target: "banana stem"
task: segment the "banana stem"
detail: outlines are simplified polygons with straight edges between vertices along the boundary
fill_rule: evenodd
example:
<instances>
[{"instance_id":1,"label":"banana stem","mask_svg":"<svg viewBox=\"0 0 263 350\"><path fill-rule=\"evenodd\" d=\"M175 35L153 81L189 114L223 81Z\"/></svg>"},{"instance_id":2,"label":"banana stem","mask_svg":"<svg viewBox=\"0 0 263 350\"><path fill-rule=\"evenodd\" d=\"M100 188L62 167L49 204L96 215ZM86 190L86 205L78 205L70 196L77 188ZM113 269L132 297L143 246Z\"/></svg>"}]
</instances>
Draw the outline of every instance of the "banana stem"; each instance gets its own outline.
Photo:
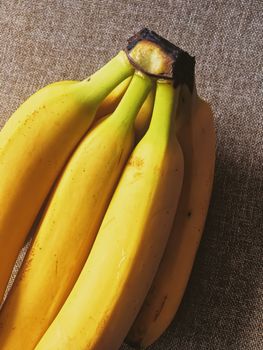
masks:
<instances>
[{"instance_id":1,"label":"banana stem","mask_svg":"<svg viewBox=\"0 0 263 350\"><path fill-rule=\"evenodd\" d=\"M137 70L134 74L130 84L126 92L115 111L111 118L115 118L118 119L119 117L123 119L123 123L130 123L132 126L138 113L152 86L152 82L150 78L144 74L138 71Z\"/></svg>"},{"instance_id":2,"label":"banana stem","mask_svg":"<svg viewBox=\"0 0 263 350\"><path fill-rule=\"evenodd\" d=\"M83 84L86 84L87 88L85 89L87 94L85 98L91 99L93 101L99 103L120 83L125 79L130 76L134 73L134 67L130 63L125 52L121 50L119 53L99 70L89 77L82 81Z\"/></svg>"},{"instance_id":3,"label":"banana stem","mask_svg":"<svg viewBox=\"0 0 263 350\"><path fill-rule=\"evenodd\" d=\"M165 39L156 33L146 28L144 28L133 36L128 39L128 45L126 51L129 59L136 69L138 69L145 73L158 79L172 79L175 87L186 83L192 93L193 90L194 82L194 74L195 58L190 56L189 54Z\"/></svg>"},{"instance_id":4,"label":"banana stem","mask_svg":"<svg viewBox=\"0 0 263 350\"><path fill-rule=\"evenodd\" d=\"M168 139L170 131L173 130L170 125L175 122L172 117L174 111L178 102L179 91L179 87L176 89L174 89L172 81L168 80L158 80L156 86L156 93L154 106L152 118L149 128L146 135L148 135L155 138L159 141Z\"/></svg>"}]
</instances>

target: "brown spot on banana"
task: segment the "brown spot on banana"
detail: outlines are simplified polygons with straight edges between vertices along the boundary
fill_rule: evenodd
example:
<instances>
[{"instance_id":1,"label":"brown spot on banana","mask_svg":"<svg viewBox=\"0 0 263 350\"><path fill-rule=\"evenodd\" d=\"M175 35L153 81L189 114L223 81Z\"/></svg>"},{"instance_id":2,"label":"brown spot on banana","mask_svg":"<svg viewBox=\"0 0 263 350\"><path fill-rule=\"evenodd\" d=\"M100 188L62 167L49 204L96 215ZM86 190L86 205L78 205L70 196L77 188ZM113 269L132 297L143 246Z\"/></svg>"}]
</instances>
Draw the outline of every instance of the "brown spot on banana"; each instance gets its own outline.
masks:
<instances>
[{"instance_id":1,"label":"brown spot on banana","mask_svg":"<svg viewBox=\"0 0 263 350\"><path fill-rule=\"evenodd\" d=\"M137 168L141 168L144 164L144 160L137 157L132 157L134 158L131 158L129 162L128 163L128 164Z\"/></svg>"},{"instance_id":2,"label":"brown spot on banana","mask_svg":"<svg viewBox=\"0 0 263 350\"><path fill-rule=\"evenodd\" d=\"M161 312L164 307L165 304L168 297L169 296L165 295L159 308L156 310L155 315L153 321L155 322L158 318Z\"/></svg>"}]
</instances>

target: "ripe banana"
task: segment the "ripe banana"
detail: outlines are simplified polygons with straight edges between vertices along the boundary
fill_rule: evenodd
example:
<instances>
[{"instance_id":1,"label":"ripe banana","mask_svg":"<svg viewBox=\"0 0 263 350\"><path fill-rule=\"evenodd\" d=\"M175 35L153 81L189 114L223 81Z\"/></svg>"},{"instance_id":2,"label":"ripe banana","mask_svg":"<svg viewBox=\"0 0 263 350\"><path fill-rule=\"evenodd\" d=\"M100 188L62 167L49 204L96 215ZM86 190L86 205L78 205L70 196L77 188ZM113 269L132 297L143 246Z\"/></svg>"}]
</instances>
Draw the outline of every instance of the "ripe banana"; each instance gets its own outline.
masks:
<instances>
[{"instance_id":1,"label":"ripe banana","mask_svg":"<svg viewBox=\"0 0 263 350\"><path fill-rule=\"evenodd\" d=\"M185 163L185 171L182 191L173 226L164 255L154 281L141 309L127 337L127 342L137 348L146 348L159 338L169 325L174 317L179 306L189 279L195 257L203 231L211 194L214 173L215 155L215 132L211 110L207 104L199 99L195 92L193 98L193 103L188 87L183 87L177 122L178 129L177 133L179 141L183 151Z\"/></svg>"},{"instance_id":2,"label":"ripe banana","mask_svg":"<svg viewBox=\"0 0 263 350\"><path fill-rule=\"evenodd\" d=\"M0 314L0 348L6 350L33 349L40 338L53 320L68 296L87 258L119 177L134 144L134 120L151 87L151 79L138 72L133 77L128 89L114 113L103 121L86 136L72 156L55 188L36 234L35 240L26 257L21 270Z\"/></svg>"},{"instance_id":3,"label":"ripe banana","mask_svg":"<svg viewBox=\"0 0 263 350\"><path fill-rule=\"evenodd\" d=\"M151 124L147 133L134 150L125 168L119 183L107 210L93 247L85 265L71 293L55 319L38 344L35 350L59 349L76 350L117 350L120 346L132 323L147 293L161 258L171 227L181 189L183 174L183 156L175 134L174 126L171 118L174 99L178 97L178 87L174 97L174 90L170 81L158 81L154 109Z\"/></svg>"},{"instance_id":4,"label":"ripe banana","mask_svg":"<svg viewBox=\"0 0 263 350\"><path fill-rule=\"evenodd\" d=\"M65 84L53 84L41 90L32 96L23 104L17 110L3 128L0 134L0 206L0 300L2 299L9 277L18 254L40 208L51 187L70 154L92 123L98 106L114 87L133 73L134 69L128 60L125 52L121 51L117 56L92 76L79 83Z\"/></svg>"}]
</instances>

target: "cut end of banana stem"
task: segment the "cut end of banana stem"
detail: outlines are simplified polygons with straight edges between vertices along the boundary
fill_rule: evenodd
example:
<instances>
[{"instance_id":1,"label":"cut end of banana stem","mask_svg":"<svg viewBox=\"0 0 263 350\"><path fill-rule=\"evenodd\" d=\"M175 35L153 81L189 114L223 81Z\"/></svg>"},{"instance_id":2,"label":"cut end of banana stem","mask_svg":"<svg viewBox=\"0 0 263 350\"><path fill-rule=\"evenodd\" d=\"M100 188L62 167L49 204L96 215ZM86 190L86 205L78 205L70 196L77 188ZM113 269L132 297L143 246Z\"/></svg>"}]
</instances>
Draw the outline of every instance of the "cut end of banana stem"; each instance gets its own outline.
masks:
<instances>
[{"instance_id":1,"label":"cut end of banana stem","mask_svg":"<svg viewBox=\"0 0 263 350\"><path fill-rule=\"evenodd\" d=\"M144 70L148 72L149 74L153 74L159 76L164 76L168 74L173 61L171 56L166 53L162 48L155 43L147 40L140 40L136 45L129 54L129 57Z\"/></svg>"},{"instance_id":2,"label":"cut end of banana stem","mask_svg":"<svg viewBox=\"0 0 263 350\"><path fill-rule=\"evenodd\" d=\"M189 55L189 54L149 29L145 28L130 38L128 40L128 45L126 49L127 57L136 69L141 71L148 75L161 79L168 79L173 80L174 86L175 88L179 85L186 84L192 93L193 89L194 83L194 76L195 58Z\"/></svg>"}]
</instances>

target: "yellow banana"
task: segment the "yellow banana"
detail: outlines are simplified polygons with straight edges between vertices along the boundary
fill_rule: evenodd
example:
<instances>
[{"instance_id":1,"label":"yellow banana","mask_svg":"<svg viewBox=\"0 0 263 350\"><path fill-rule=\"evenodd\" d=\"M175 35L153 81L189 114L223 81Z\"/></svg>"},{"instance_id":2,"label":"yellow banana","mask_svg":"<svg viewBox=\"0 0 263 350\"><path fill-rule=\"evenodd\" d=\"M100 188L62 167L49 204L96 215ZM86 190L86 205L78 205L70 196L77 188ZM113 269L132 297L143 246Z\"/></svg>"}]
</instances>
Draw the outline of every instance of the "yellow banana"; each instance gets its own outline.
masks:
<instances>
[{"instance_id":1,"label":"yellow banana","mask_svg":"<svg viewBox=\"0 0 263 350\"><path fill-rule=\"evenodd\" d=\"M61 169L72 151L91 124L100 103L116 85L132 74L134 70L127 58L125 52L121 51L117 56L92 76L79 83L65 84L56 84L46 87L32 96L23 104L17 110L6 124L0 134L0 206L0 301L2 298L16 258L44 200Z\"/></svg>"},{"instance_id":2,"label":"yellow banana","mask_svg":"<svg viewBox=\"0 0 263 350\"><path fill-rule=\"evenodd\" d=\"M119 183L108 208L89 256L79 277L72 291L57 316L44 335L35 349L40 350L85 350L117 350L120 346L132 323L147 293L161 258L171 227L181 188L183 176L183 156L175 134L174 126L171 119L174 97L174 90L171 82L160 80L157 84L156 97L151 125L147 133L134 150L125 168Z\"/></svg>"},{"instance_id":3,"label":"yellow banana","mask_svg":"<svg viewBox=\"0 0 263 350\"><path fill-rule=\"evenodd\" d=\"M177 124L178 126L177 135L183 151L185 163L185 171L182 191L173 226L164 255L154 281L141 310L128 335L127 342L137 348L146 348L159 338L169 325L174 317L179 306L189 279L192 268L203 230L210 199L214 174L215 152L215 134L212 113L208 105L197 97L195 92L192 103L191 95L186 85L182 92Z\"/></svg>"},{"instance_id":4,"label":"yellow banana","mask_svg":"<svg viewBox=\"0 0 263 350\"><path fill-rule=\"evenodd\" d=\"M140 73L135 73L128 89L114 113L98 125L85 137L72 156L55 188L36 234L33 244L23 263L22 268L0 314L0 348L6 350L33 349L38 341L55 317L71 290L86 260L121 172L134 144L134 120L145 98L151 87L151 79Z\"/></svg>"}]
</instances>

